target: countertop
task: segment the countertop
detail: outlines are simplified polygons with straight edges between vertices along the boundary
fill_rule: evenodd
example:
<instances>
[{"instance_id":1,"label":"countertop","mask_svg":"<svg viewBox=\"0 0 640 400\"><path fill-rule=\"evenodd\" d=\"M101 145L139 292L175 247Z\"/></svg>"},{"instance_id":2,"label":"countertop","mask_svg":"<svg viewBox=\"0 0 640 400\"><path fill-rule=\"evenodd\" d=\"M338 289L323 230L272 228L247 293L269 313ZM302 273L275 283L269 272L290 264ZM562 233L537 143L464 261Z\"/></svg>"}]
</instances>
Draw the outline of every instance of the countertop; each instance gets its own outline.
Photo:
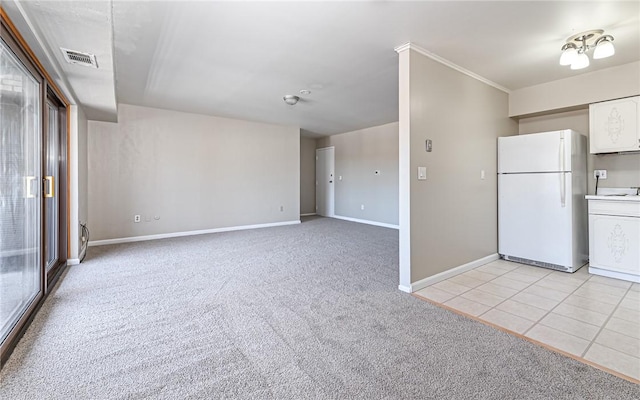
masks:
<instances>
[{"instance_id":1,"label":"countertop","mask_svg":"<svg viewBox=\"0 0 640 400\"><path fill-rule=\"evenodd\" d=\"M598 195L587 195L584 197L588 200L620 201L623 202L640 202L640 194L637 187L635 188L615 188L605 187L597 190Z\"/></svg>"},{"instance_id":2,"label":"countertop","mask_svg":"<svg viewBox=\"0 0 640 400\"><path fill-rule=\"evenodd\" d=\"M634 202L640 202L640 195L587 195L584 197L588 200L600 200L613 201Z\"/></svg>"}]
</instances>

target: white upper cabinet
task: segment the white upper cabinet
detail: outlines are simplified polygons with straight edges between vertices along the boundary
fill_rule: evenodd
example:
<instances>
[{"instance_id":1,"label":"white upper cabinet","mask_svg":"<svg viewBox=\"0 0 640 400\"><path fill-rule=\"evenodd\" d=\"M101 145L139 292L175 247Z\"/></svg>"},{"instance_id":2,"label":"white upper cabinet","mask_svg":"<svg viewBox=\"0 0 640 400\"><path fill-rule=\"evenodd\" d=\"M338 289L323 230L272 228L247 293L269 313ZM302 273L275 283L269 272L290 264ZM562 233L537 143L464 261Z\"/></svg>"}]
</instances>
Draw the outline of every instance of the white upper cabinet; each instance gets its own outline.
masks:
<instances>
[{"instance_id":1,"label":"white upper cabinet","mask_svg":"<svg viewBox=\"0 0 640 400\"><path fill-rule=\"evenodd\" d=\"M640 151L640 96L636 96L627 98L591 104L589 108L590 126L590 153L594 154L601 153L621 152L628 151Z\"/></svg>"}]
</instances>

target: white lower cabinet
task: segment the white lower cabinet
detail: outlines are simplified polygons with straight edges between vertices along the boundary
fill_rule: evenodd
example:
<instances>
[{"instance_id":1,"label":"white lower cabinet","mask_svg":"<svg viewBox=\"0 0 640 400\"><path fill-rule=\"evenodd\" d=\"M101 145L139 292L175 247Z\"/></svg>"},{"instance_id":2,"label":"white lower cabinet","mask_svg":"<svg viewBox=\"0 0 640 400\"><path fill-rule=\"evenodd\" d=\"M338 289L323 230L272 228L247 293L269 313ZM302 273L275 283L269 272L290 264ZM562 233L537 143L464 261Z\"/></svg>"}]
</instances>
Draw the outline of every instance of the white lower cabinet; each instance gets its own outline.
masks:
<instances>
[{"instance_id":1,"label":"white lower cabinet","mask_svg":"<svg viewBox=\"0 0 640 400\"><path fill-rule=\"evenodd\" d=\"M603 201L595 199L589 199L589 272L597 274L636 282L640 282L640 202L628 201Z\"/></svg>"}]
</instances>

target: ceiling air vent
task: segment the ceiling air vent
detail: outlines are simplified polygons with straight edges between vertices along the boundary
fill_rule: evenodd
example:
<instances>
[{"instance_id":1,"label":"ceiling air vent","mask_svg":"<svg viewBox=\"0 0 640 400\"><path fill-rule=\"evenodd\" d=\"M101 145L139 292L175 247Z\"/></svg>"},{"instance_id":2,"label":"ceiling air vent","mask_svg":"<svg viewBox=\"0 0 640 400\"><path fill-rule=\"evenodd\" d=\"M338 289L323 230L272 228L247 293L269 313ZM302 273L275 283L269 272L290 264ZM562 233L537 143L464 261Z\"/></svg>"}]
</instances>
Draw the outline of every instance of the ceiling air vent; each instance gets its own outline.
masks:
<instances>
[{"instance_id":1,"label":"ceiling air vent","mask_svg":"<svg viewBox=\"0 0 640 400\"><path fill-rule=\"evenodd\" d=\"M60 48L66 61L71 64L76 64L94 68L98 68L98 67L95 55L81 52L64 48Z\"/></svg>"}]
</instances>

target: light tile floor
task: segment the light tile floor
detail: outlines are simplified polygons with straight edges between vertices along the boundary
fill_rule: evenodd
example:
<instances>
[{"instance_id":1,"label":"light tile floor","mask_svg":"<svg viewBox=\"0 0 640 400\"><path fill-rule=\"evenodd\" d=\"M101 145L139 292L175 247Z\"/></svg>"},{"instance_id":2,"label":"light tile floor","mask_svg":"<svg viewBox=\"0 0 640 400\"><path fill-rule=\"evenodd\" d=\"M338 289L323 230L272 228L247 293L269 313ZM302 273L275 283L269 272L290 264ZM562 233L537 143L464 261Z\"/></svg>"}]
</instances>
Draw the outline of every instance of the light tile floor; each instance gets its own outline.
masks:
<instances>
[{"instance_id":1,"label":"light tile floor","mask_svg":"<svg viewBox=\"0 0 640 400\"><path fill-rule=\"evenodd\" d=\"M640 284L593 275L589 274L586 266L572 274L519 264L502 260L498 260L434 284L415 292L418 296L459 311L569 354L580 360L585 360L636 380L640 380Z\"/></svg>"}]
</instances>

